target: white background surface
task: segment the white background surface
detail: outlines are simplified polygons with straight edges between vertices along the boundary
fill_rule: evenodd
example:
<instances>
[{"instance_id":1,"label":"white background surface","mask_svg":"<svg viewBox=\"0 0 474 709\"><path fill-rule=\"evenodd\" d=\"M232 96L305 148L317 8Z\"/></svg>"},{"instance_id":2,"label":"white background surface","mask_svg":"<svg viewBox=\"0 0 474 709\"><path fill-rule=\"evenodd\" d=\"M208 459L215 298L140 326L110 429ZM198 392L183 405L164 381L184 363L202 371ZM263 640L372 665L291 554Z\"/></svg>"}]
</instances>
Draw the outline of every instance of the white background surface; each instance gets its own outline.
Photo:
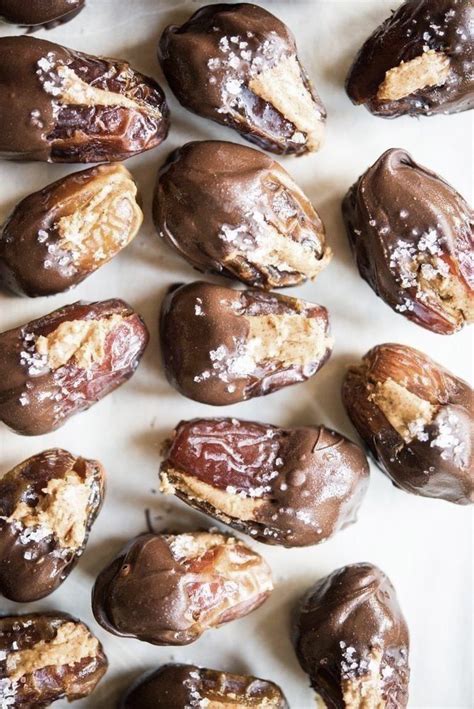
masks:
<instances>
[{"instance_id":1,"label":"white background surface","mask_svg":"<svg viewBox=\"0 0 474 709\"><path fill-rule=\"evenodd\" d=\"M340 402L339 390L345 367L376 343L395 341L418 347L460 376L471 377L472 335L466 331L447 337L431 334L391 311L357 275L340 218L340 201L350 184L389 147L408 148L416 160L440 173L470 200L472 164L468 149L472 124L470 114L414 119L383 120L351 105L342 88L351 59L364 39L388 14L395 0L340 0L259 1L294 29L302 59L328 110L327 140L322 151L309 157L280 159L315 204L324 221L335 258L317 282L291 292L329 307L336 344L332 357L315 379L264 398L218 410L184 399L167 384L161 368L157 336L158 311L165 290L172 283L199 277L176 255L158 241L149 216L155 174L170 150L189 140L213 137L241 142L235 132L199 118L179 107L164 81L156 59L157 40L166 24L183 21L203 2L152 0L88 0L87 7L72 23L37 35L86 52L126 58L138 69L159 79L166 91L173 115L170 136L161 147L126 162L141 186L146 219L143 229L126 251L69 294L33 300L0 294L0 331L11 328L79 299L125 298L143 315L153 336L146 354L133 380L53 434L32 438L19 437L0 424L0 473L26 458L53 445L67 448L76 454L101 459L109 475L106 501L78 567L56 593L38 603L22 605L1 601L1 612L59 609L72 613L89 623L103 642L111 668L95 693L76 707L113 709L121 690L141 672L171 660L192 662L206 666L253 674L279 682L294 709L314 707L312 691L295 658L289 638L290 612L301 595L314 581L343 564L367 560L377 564L389 574L395 586L411 632L411 707L466 708L472 705L472 511L443 501L418 498L395 489L373 464L370 488L361 510L359 522L318 547L289 550L254 544L273 567L276 587L271 599L249 617L208 633L190 647L162 648L108 634L95 624L90 609L90 590L95 577L126 540L145 529L145 509L150 507L157 530L164 526L186 528L207 524L207 519L179 502L156 493L160 443L182 417L229 415L284 425L323 423L357 439ZM78 167L0 163L0 220L4 218L18 200ZM13 27L1 26L0 35L20 32Z\"/></svg>"}]
</instances>

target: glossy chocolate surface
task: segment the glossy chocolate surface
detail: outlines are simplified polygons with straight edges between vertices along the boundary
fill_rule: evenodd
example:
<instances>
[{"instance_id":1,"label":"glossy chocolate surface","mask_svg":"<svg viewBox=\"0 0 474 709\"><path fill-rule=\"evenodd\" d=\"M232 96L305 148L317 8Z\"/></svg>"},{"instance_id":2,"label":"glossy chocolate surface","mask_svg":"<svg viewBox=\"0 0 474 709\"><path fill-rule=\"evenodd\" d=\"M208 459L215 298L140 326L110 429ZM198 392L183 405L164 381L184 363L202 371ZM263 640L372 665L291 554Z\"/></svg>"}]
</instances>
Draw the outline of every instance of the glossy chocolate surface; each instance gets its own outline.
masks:
<instances>
[{"instance_id":1,"label":"glossy chocolate surface","mask_svg":"<svg viewBox=\"0 0 474 709\"><path fill-rule=\"evenodd\" d=\"M84 8L86 0L0 0L0 18L11 23L28 26L34 26L43 25L47 28L51 28L57 25L71 20Z\"/></svg>"}]
</instances>

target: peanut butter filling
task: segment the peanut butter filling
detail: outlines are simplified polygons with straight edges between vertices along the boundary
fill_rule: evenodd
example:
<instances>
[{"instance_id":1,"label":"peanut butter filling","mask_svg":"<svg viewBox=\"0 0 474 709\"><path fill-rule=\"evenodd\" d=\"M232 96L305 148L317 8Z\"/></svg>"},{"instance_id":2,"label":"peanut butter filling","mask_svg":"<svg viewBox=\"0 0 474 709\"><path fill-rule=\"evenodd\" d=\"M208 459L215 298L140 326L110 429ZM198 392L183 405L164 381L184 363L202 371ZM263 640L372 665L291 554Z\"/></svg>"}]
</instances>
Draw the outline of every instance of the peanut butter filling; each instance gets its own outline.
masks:
<instances>
[{"instance_id":1,"label":"peanut butter filling","mask_svg":"<svg viewBox=\"0 0 474 709\"><path fill-rule=\"evenodd\" d=\"M377 382L375 389L370 398L381 410L392 426L408 444L415 436L415 435L434 419L436 412L436 407L429 402L422 399L392 379L388 379L383 382Z\"/></svg>"},{"instance_id":2,"label":"peanut butter filling","mask_svg":"<svg viewBox=\"0 0 474 709\"><path fill-rule=\"evenodd\" d=\"M97 320L80 320L66 321L60 324L57 329L46 336L38 336L35 345L37 353L47 358L48 367L54 370L64 365L74 358L76 366L87 370L93 363L101 363L105 356L105 342L109 333L123 321L123 317L116 314L109 317Z\"/></svg>"},{"instance_id":3,"label":"peanut butter filling","mask_svg":"<svg viewBox=\"0 0 474 709\"><path fill-rule=\"evenodd\" d=\"M81 547L86 536L89 504L91 489L89 484L81 479L76 473L71 471L63 478L51 479L43 490L44 496L38 503L36 507L32 507L23 502L19 503L7 521L20 523L25 527L40 527L45 533L54 535L62 548L77 549Z\"/></svg>"},{"instance_id":4,"label":"peanut butter filling","mask_svg":"<svg viewBox=\"0 0 474 709\"><path fill-rule=\"evenodd\" d=\"M393 101L398 100L426 87L439 86L445 84L450 71L450 61L446 54L430 50L417 57L402 63L386 72L384 80L377 90L377 99L383 101Z\"/></svg>"},{"instance_id":5,"label":"peanut butter filling","mask_svg":"<svg viewBox=\"0 0 474 709\"><path fill-rule=\"evenodd\" d=\"M50 641L41 640L32 647L27 649L9 653L6 659L6 667L9 680L17 681L24 676L33 673L46 667L54 667L71 666L86 658L91 658L97 655L99 648L99 642L82 623L66 622L59 627L55 638Z\"/></svg>"},{"instance_id":6,"label":"peanut butter filling","mask_svg":"<svg viewBox=\"0 0 474 709\"><path fill-rule=\"evenodd\" d=\"M321 144L324 131L324 122L320 111L314 101L310 92L303 82L300 65L295 54L282 59L274 66L263 71L249 81L249 89L273 106L289 121L294 124L297 130L302 134L300 142L307 143L308 148L314 151L318 150Z\"/></svg>"},{"instance_id":7,"label":"peanut butter filling","mask_svg":"<svg viewBox=\"0 0 474 709\"><path fill-rule=\"evenodd\" d=\"M345 704L345 709L385 709L386 703L383 697L383 687L384 681L381 670L382 653L378 650L369 656L367 672L359 676L343 679L342 684L343 699Z\"/></svg>"},{"instance_id":8,"label":"peanut butter filling","mask_svg":"<svg viewBox=\"0 0 474 709\"><path fill-rule=\"evenodd\" d=\"M433 280L428 280L422 276L418 279L419 290L427 293L437 301L442 310L450 316L454 322L463 322L470 323L474 322L474 296L467 286L465 287L459 279L451 275L445 276L439 275Z\"/></svg>"}]
</instances>

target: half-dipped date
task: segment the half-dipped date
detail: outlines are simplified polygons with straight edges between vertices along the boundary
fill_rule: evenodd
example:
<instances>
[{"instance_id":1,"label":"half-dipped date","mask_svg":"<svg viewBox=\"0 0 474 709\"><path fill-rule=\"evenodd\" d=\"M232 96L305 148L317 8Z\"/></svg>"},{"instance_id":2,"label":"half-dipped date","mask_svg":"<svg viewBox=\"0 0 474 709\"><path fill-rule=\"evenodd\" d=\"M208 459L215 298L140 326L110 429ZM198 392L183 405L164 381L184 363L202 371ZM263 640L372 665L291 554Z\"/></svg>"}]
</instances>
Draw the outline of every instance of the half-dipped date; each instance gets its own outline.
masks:
<instances>
[{"instance_id":1,"label":"half-dipped date","mask_svg":"<svg viewBox=\"0 0 474 709\"><path fill-rule=\"evenodd\" d=\"M165 369L170 383L184 395L198 401L214 405L226 405L267 394L289 385L304 381L315 374L323 365L330 355L332 343L329 333L328 315L326 308L299 299L253 290L238 291L202 282L196 282L171 289L163 304L161 318L161 340Z\"/></svg>"},{"instance_id":2,"label":"half-dipped date","mask_svg":"<svg viewBox=\"0 0 474 709\"><path fill-rule=\"evenodd\" d=\"M23 709L42 709L59 699L66 698L71 701L90 695L106 671L108 663L100 643L85 624L65 613L53 612L0 617L0 624L0 706L5 707L17 707Z\"/></svg>"},{"instance_id":3,"label":"half-dipped date","mask_svg":"<svg viewBox=\"0 0 474 709\"><path fill-rule=\"evenodd\" d=\"M440 177L426 168L417 164L406 151L391 149L383 154L359 179L350 189L343 202L343 214L348 234L361 276L388 305L419 325L440 334L451 334L474 320L474 212L460 194Z\"/></svg>"},{"instance_id":4,"label":"half-dipped date","mask_svg":"<svg viewBox=\"0 0 474 709\"><path fill-rule=\"evenodd\" d=\"M346 81L346 91L354 104L363 104L375 115L390 118L406 115L418 116L465 111L474 107L474 76L472 70L472 50L474 39L474 7L471 0L407 0L370 36L357 54Z\"/></svg>"},{"instance_id":5,"label":"half-dipped date","mask_svg":"<svg viewBox=\"0 0 474 709\"><path fill-rule=\"evenodd\" d=\"M270 425L233 419L197 419L181 422L176 429L160 471L161 488L164 493L173 493L193 507L201 510L262 542L290 547L317 544L355 521L358 509L368 485L369 468L364 454L360 448L340 434L321 426L287 429Z\"/></svg>"},{"instance_id":6,"label":"half-dipped date","mask_svg":"<svg viewBox=\"0 0 474 709\"><path fill-rule=\"evenodd\" d=\"M294 36L286 25L262 7L247 3L227 4L221 3L202 7L182 26L173 25L166 28L160 40L159 54L162 67L171 88L183 106L200 115L235 129L248 140L274 153L302 154L319 149L324 131L326 111L299 61Z\"/></svg>"},{"instance_id":7,"label":"half-dipped date","mask_svg":"<svg viewBox=\"0 0 474 709\"><path fill-rule=\"evenodd\" d=\"M15 208L6 222L0 235L0 281L13 291L30 296L52 295L72 288L101 266L109 261L135 237L144 217L137 201L137 187L130 173L122 165L113 164L94 167L65 177L22 200Z\"/></svg>"},{"instance_id":8,"label":"half-dipped date","mask_svg":"<svg viewBox=\"0 0 474 709\"><path fill-rule=\"evenodd\" d=\"M37 600L51 593L67 578L85 549L90 529L100 509L104 493L104 470L99 462L74 456L66 450L50 449L34 456L17 465L0 480L0 591L5 597L18 602L28 602Z\"/></svg>"},{"instance_id":9,"label":"half-dipped date","mask_svg":"<svg viewBox=\"0 0 474 709\"><path fill-rule=\"evenodd\" d=\"M43 25L47 28L51 28L68 21L74 18L85 6L85 0L26 0L0 0L0 18L11 23L27 26L38 26Z\"/></svg>"},{"instance_id":10,"label":"half-dipped date","mask_svg":"<svg viewBox=\"0 0 474 709\"><path fill-rule=\"evenodd\" d=\"M262 558L243 543L230 536L205 532L192 532L179 534L144 534L129 542L112 563L99 574L92 593L93 610L97 621L107 630L116 635L135 638L157 645L184 645L195 641L205 631L246 615L264 602L273 588L270 569Z\"/></svg>"},{"instance_id":11,"label":"half-dipped date","mask_svg":"<svg viewBox=\"0 0 474 709\"><path fill-rule=\"evenodd\" d=\"M281 688L273 682L247 675L242 675L190 665L170 663L162 666L158 669L139 678L126 692L119 705L119 709L184 709L190 707L211 707L215 709L244 709L248 707L275 709L290 709Z\"/></svg>"},{"instance_id":12,"label":"half-dipped date","mask_svg":"<svg viewBox=\"0 0 474 709\"><path fill-rule=\"evenodd\" d=\"M26 36L0 38L0 157L12 159L83 163L121 160L159 145L166 137L169 125L168 110L164 95L159 85L153 79L136 72L126 61L93 56L71 50L50 42Z\"/></svg>"},{"instance_id":13,"label":"half-dipped date","mask_svg":"<svg viewBox=\"0 0 474 709\"><path fill-rule=\"evenodd\" d=\"M315 278L328 263L332 255L330 248L326 246L324 226L309 200L282 167L269 157L254 149L231 143L218 141L191 142L173 152L161 170L155 190L153 209L155 225L160 236L198 270L215 272L238 279L252 286L267 289L296 285Z\"/></svg>"},{"instance_id":14,"label":"half-dipped date","mask_svg":"<svg viewBox=\"0 0 474 709\"><path fill-rule=\"evenodd\" d=\"M408 663L409 635L407 626L399 606L394 587L383 571L368 563L359 563L342 567L316 583L308 592L302 603L296 623L294 638L296 653L303 669L309 676L311 685L322 697L328 709L382 709L401 709L407 706L408 699L409 667Z\"/></svg>"},{"instance_id":15,"label":"half-dipped date","mask_svg":"<svg viewBox=\"0 0 474 709\"><path fill-rule=\"evenodd\" d=\"M418 350L398 344L382 344L370 350L359 365L350 368L343 383L342 396L347 411L354 425L372 453L381 468L397 487L418 495L443 499L460 504L474 503L474 393L468 384L448 371Z\"/></svg>"},{"instance_id":16,"label":"half-dipped date","mask_svg":"<svg viewBox=\"0 0 474 709\"><path fill-rule=\"evenodd\" d=\"M114 299L95 303L78 302L59 309L41 318L0 334L0 420L18 433L29 435L40 435L55 430L71 416L87 409L130 378L138 365L148 341L148 331L141 317L123 300Z\"/></svg>"}]
</instances>

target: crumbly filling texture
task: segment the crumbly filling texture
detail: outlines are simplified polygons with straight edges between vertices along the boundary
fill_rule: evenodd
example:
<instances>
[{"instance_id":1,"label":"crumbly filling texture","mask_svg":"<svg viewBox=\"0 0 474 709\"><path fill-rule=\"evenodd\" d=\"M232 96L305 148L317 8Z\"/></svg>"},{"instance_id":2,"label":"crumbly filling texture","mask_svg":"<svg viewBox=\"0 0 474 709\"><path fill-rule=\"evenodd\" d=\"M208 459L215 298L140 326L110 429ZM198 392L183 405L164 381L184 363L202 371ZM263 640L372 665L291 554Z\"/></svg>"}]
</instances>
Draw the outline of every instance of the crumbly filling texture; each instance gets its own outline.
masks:
<instances>
[{"instance_id":1,"label":"crumbly filling texture","mask_svg":"<svg viewBox=\"0 0 474 709\"><path fill-rule=\"evenodd\" d=\"M377 383L370 397L375 404L379 407L392 426L408 444L428 424L432 422L436 414L437 407L419 397L392 379Z\"/></svg>"},{"instance_id":2,"label":"crumbly filling texture","mask_svg":"<svg viewBox=\"0 0 474 709\"><path fill-rule=\"evenodd\" d=\"M171 552L176 560L181 561L185 560L190 561L201 557L214 547L219 546L223 547L235 545L236 541L234 538L225 536L221 534L215 534L208 532L200 532L196 533L186 533L168 536L168 542Z\"/></svg>"},{"instance_id":3,"label":"crumbly filling texture","mask_svg":"<svg viewBox=\"0 0 474 709\"><path fill-rule=\"evenodd\" d=\"M366 660L358 660L356 651L352 646L346 647L345 643L341 643L341 647L344 651L341 665L342 673L342 690L345 709L385 709L386 702L383 696L385 682L393 673L393 669L383 663L381 650L374 650Z\"/></svg>"},{"instance_id":4,"label":"crumbly filling texture","mask_svg":"<svg viewBox=\"0 0 474 709\"><path fill-rule=\"evenodd\" d=\"M377 99L381 101L393 101L401 99L423 88L443 85L447 80L450 70L450 61L448 55L430 49L419 56L387 71L383 83L378 87Z\"/></svg>"},{"instance_id":5,"label":"crumbly filling texture","mask_svg":"<svg viewBox=\"0 0 474 709\"><path fill-rule=\"evenodd\" d=\"M50 641L41 640L30 648L9 653L6 659L6 667L9 680L16 681L25 676L47 667L53 667L72 666L85 658L94 657L99 653L99 642L82 623L66 622L58 628L56 636Z\"/></svg>"}]
</instances>

